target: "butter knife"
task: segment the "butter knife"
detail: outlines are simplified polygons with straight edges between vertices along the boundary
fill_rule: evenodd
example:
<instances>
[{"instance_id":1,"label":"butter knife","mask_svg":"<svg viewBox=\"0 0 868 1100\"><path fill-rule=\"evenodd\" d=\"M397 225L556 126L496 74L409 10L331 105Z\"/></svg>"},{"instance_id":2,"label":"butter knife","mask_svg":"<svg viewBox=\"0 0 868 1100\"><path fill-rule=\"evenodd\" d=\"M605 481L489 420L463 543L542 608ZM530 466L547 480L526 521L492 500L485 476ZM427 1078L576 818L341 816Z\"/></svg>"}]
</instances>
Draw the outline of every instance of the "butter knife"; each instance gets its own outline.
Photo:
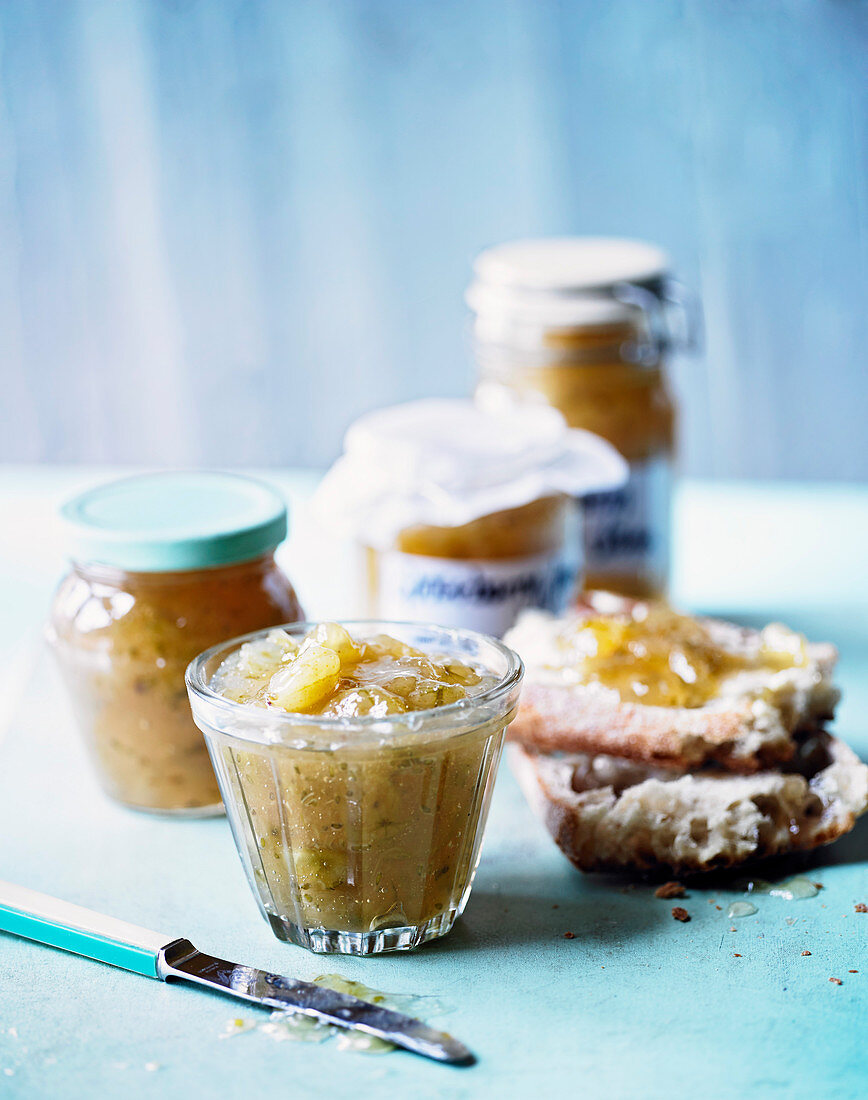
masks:
<instances>
[{"instance_id":1,"label":"butter knife","mask_svg":"<svg viewBox=\"0 0 868 1100\"><path fill-rule=\"evenodd\" d=\"M181 980L269 1008L301 1013L345 1029L354 1029L384 1039L406 1050L445 1063L468 1066L476 1060L467 1047L447 1033L433 1029L420 1020L311 983L271 973L204 954L187 939L168 937L20 886L0 881L0 930L81 955L161 981Z\"/></svg>"}]
</instances>

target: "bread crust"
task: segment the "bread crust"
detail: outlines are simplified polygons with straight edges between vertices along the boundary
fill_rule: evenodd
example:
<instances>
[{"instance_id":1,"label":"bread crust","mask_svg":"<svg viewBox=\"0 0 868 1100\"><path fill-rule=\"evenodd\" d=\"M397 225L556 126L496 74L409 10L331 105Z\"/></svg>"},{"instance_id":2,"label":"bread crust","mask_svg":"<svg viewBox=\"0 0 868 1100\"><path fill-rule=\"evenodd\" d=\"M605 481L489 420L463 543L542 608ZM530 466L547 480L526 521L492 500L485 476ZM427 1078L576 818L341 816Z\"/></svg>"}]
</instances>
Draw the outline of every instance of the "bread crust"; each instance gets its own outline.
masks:
<instances>
[{"instance_id":1,"label":"bread crust","mask_svg":"<svg viewBox=\"0 0 868 1100\"><path fill-rule=\"evenodd\" d=\"M818 714L798 714L799 729L790 728L772 708L754 707L748 702L725 709L706 707L693 709L656 707L619 702L575 687L529 683L524 687L518 713L509 730L509 738L541 752L578 752L603 753L687 770L711 762L745 775L792 758L795 748L792 734L819 728L824 719Z\"/></svg>"},{"instance_id":2,"label":"bread crust","mask_svg":"<svg viewBox=\"0 0 868 1100\"><path fill-rule=\"evenodd\" d=\"M740 697L721 696L698 708L678 708L623 702L615 692L595 684L555 682L550 671L536 667L531 655L531 630L556 628L557 622L536 614L521 621L505 638L525 658L527 669L519 710L508 737L538 752L602 753L689 770L711 763L745 775L791 759L795 750L794 734L822 728L822 724L832 717L840 694L830 682L838 654L834 646L825 643L808 645L808 668L769 675L763 691ZM759 632L717 620L701 620L720 644L735 651L747 651L759 645Z\"/></svg>"},{"instance_id":3,"label":"bread crust","mask_svg":"<svg viewBox=\"0 0 868 1100\"><path fill-rule=\"evenodd\" d=\"M793 770L771 770L744 777L716 770L684 775L676 769L655 769L611 757L538 755L516 744L508 748L509 762L530 804L566 856L578 868L585 871L666 869L676 874L690 874L739 865L744 862L825 845L849 831L868 806L868 769L842 741L824 733L800 738Z\"/></svg>"}]
</instances>

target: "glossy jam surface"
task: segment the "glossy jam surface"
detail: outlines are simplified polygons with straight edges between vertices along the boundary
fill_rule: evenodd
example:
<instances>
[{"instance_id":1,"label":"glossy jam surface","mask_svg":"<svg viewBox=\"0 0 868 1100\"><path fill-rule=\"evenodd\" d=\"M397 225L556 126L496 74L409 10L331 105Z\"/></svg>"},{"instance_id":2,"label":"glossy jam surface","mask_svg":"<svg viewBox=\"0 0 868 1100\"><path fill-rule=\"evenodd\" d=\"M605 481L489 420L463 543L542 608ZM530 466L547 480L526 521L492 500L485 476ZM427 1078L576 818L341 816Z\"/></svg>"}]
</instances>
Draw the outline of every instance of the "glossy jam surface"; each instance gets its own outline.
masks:
<instances>
[{"instance_id":1,"label":"glossy jam surface","mask_svg":"<svg viewBox=\"0 0 868 1100\"><path fill-rule=\"evenodd\" d=\"M105 567L76 566L59 587L51 614L50 633L80 726L103 786L118 801L137 808L169 812L191 812L220 807L220 795L203 737L192 721L184 680L186 666L199 652L231 636L303 617L294 590L270 554L252 561L205 570L170 573L129 573Z\"/></svg>"},{"instance_id":2,"label":"glossy jam surface","mask_svg":"<svg viewBox=\"0 0 868 1100\"><path fill-rule=\"evenodd\" d=\"M209 682L215 691L241 704L251 721L280 721L281 713L310 718L260 744L212 731L210 735L225 800L253 884L276 935L316 950L365 953L411 946L445 932L462 909L470 887L506 725L512 717L514 701L495 709L474 699L499 681L496 675L453 654L427 652L381 633L358 639L336 624L326 623L295 639L277 630L225 659ZM384 732L368 735L352 722L382 719ZM464 700L449 718L437 716L444 706Z\"/></svg>"},{"instance_id":3,"label":"glossy jam surface","mask_svg":"<svg viewBox=\"0 0 868 1100\"><path fill-rule=\"evenodd\" d=\"M299 641L284 631L272 631L266 638L246 643L219 668L212 682L213 689L237 702L254 704L288 712L333 717L381 717L436 708L480 693L494 684L494 678L471 666L446 657L431 656L386 634L357 641L338 623L320 623Z\"/></svg>"},{"instance_id":4,"label":"glossy jam surface","mask_svg":"<svg viewBox=\"0 0 868 1100\"><path fill-rule=\"evenodd\" d=\"M631 609L619 613L584 617L557 637L557 645L566 663L584 683L597 683L617 691L623 701L656 706L701 707L718 694L723 681L739 672L754 670L773 672L806 664L805 639L782 629L775 633L764 632L756 652L739 652L722 647L701 621L678 613L661 601L636 602Z\"/></svg>"}]
</instances>

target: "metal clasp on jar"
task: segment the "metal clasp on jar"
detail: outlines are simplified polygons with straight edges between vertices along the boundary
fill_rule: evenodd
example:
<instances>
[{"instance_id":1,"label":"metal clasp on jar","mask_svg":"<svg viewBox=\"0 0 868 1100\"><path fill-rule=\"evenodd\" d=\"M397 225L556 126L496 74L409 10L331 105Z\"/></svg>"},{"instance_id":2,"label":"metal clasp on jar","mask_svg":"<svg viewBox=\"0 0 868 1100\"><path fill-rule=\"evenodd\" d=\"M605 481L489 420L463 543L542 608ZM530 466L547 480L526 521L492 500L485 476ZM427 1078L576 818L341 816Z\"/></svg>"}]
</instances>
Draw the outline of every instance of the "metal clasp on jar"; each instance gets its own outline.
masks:
<instances>
[{"instance_id":1,"label":"metal clasp on jar","mask_svg":"<svg viewBox=\"0 0 868 1100\"><path fill-rule=\"evenodd\" d=\"M621 354L632 361L648 365L655 363L669 353L678 352L694 355L700 352L703 341L703 328L701 307L698 297L688 290L684 284L666 275L651 286L625 282L616 284L612 289L613 298L625 304L640 309L647 319L647 338L624 346Z\"/></svg>"}]
</instances>

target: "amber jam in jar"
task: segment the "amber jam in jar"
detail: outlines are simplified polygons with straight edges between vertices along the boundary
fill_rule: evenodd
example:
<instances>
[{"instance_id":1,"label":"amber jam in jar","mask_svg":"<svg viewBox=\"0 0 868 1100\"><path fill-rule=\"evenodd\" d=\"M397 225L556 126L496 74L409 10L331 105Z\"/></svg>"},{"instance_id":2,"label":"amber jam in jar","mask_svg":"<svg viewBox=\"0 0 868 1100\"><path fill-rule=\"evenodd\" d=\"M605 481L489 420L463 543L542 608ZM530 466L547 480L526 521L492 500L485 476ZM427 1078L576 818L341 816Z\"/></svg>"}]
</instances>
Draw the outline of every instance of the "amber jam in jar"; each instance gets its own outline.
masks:
<instances>
[{"instance_id":1,"label":"amber jam in jar","mask_svg":"<svg viewBox=\"0 0 868 1100\"><path fill-rule=\"evenodd\" d=\"M377 411L358 420L347 434L344 455L321 483L316 509L327 522L338 521L356 542L362 558L363 612L371 617L435 622L440 625L472 629L497 636L509 628L520 611L530 606L562 611L577 592L581 561L576 496L622 482L626 467L609 445L587 433L571 432L558 412L546 407L484 411L468 400L427 400Z\"/></svg>"},{"instance_id":2,"label":"amber jam in jar","mask_svg":"<svg viewBox=\"0 0 868 1100\"><path fill-rule=\"evenodd\" d=\"M555 608L565 605L577 590L579 559L575 500L566 494L544 496L524 505L485 515L458 526L413 525L397 532L393 550L385 552L366 546L367 614L374 615L394 601L393 572L396 561L414 578L417 595L429 590L433 600L439 592L442 604L475 603L480 605L477 623L499 634L509 626L516 615L515 603ZM493 613L489 622L481 623L486 603ZM474 590L465 587L468 567L472 571ZM451 571L448 562L458 563ZM413 555L413 560L398 556ZM440 618L449 612L439 611Z\"/></svg>"},{"instance_id":3,"label":"amber jam in jar","mask_svg":"<svg viewBox=\"0 0 868 1100\"><path fill-rule=\"evenodd\" d=\"M220 795L203 737L193 722L184 683L185 666L204 649L238 633L300 619L303 615L292 586L275 562L273 551L286 533L286 511L282 500L267 485L228 475L169 473L125 479L96 489L70 502L63 511L73 530L74 560L54 599L48 632L101 785L115 800L137 809L197 816L221 811Z\"/></svg>"},{"instance_id":4,"label":"amber jam in jar","mask_svg":"<svg viewBox=\"0 0 868 1100\"><path fill-rule=\"evenodd\" d=\"M284 630L264 631L216 647L197 658L188 669L187 682L194 715L210 746L238 850L257 900L276 936L322 953L370 954L411 948L447 933L466 904L476 867L506 727L514 716L523 671L519 657L500 643L472 632L415 624L380 622L297 624Z\"/></svg>"},{"instance_id":5,"label":"amber jam in jar","mask_svg":"<svg viewBox=\"0 0 868 1100\"><path fill-rule=\"evenodd\" d=\"M479 371L478 400L484 405L510 397L527 404L544 401L558 409L571 427L587 429L609 441L629 461L629 480L620 488L586 496L582 503L584 517L585 587L642 597L662 595L666 591L670 562L670 500L676 441L676 409L666 378L665 355L678 341L672 327L675 292L664 253L640 242L590 239L555 239L511 243L484 252L476 262L476 280L468 292L468 302L476 313L475 345Z\"/></svg>"}]
</instances>

